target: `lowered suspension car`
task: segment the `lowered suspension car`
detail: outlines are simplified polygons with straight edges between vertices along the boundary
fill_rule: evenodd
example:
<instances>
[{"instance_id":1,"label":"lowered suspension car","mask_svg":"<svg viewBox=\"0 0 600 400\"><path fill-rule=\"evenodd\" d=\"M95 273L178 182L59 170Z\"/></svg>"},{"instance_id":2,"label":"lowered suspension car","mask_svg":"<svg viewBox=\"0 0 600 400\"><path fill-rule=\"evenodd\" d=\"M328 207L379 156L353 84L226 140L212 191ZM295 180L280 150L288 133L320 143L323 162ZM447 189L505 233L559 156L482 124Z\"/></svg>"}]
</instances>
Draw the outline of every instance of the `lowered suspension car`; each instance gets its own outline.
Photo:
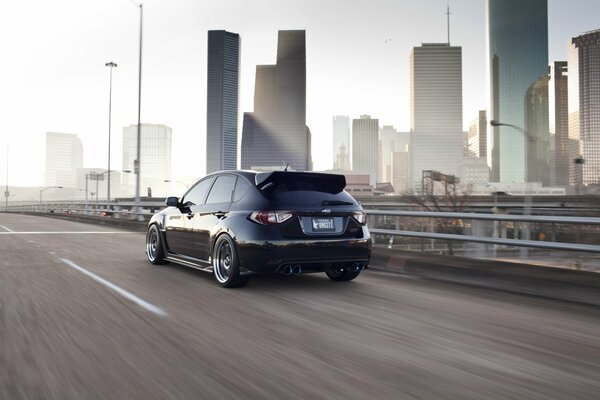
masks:
<instances>
[{"instance_id":1,"label":"lowered suspension car","mask_svg":"<svg viewBox=\"0 0 600 400\"><path fill-rule=\"evenodd\" d=\"M366 215L359 203L345 191L346 181L343 175L321 173L277 171L271 172L239 171L222 171L207 175L187 191L182 198L169 197L166 202L167 207L153 216L149 223L146 241L146 254L151 264L160 264L170 261L212 273L219 284L225 287L240 287L245 285L253 274L275 274L293 275L318 272L324 273L333 281L348 281L354 279L368 266L371 252L371 239L366 224Z\"/></svg>"}]
</instances>

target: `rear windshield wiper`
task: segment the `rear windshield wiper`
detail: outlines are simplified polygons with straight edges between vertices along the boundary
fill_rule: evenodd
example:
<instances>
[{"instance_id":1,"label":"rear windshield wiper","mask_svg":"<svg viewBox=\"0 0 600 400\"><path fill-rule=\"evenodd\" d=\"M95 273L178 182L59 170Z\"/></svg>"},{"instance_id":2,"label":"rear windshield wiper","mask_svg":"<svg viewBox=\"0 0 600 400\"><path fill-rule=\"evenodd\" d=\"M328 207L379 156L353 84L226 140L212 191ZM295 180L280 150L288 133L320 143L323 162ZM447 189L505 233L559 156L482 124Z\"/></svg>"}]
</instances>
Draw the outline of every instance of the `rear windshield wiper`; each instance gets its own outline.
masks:
<instances>
[{"instance_id":1,"label":"rear windshield wiper","mask_svg":"<svg viewBox=\"0 0 600 400\"><path fill-rule=\"evenodd\" d=\"M347 205L354 205L354 203L346 201L334 200L324 200L326 201L322 201L321 204L323 206L330 205L328 206Z\"/></svg>"}]
</instances>

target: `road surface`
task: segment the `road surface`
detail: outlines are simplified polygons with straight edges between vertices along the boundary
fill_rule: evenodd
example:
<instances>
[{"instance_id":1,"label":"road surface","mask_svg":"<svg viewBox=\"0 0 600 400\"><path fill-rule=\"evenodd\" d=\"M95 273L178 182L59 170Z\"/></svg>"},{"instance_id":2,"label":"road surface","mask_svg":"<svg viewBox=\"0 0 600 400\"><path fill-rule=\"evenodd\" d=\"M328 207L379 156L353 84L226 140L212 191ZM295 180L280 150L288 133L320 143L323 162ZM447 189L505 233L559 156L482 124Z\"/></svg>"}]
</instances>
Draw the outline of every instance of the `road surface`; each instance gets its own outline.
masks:
<instances>
[{"instance_id":1,"label":"road surface","mask_svg":"<svg viewBox=\"0 0 600 400\"><path fill-rule=\"evenodd\" d=\"M223 289L214 282L211 275L175 265L154 266L145 261L143 233L48 218L0 213L0 399L479 399L598 399L600 395L600 309L591 306L426 280L369 270L352 282L331 282L323 273L289 277L256 277L243 289Z\"/></svg>"}]
</instances>

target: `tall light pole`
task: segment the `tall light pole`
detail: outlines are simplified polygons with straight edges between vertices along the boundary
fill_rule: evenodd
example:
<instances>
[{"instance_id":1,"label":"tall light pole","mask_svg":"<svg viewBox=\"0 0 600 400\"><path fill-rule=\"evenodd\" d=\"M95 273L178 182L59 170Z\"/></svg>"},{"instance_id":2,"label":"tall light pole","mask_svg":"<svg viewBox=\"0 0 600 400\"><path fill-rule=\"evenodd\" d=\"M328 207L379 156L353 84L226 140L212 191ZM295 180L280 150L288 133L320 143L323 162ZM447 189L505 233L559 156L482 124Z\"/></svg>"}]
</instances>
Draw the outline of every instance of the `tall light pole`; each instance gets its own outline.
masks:
<instances>
[{"instance_id":1,"label":"tall light pole","mask_svg":"<svg viewBox=\"0 0 600 400\"><path fill-rule=\"evenodd\" d=\"M4 196L5 196L5 211L8 212L8 199L10 195L10 193L8 187L8 180L9 174L8 176L9 160L9 148L7 145L6 150L6 184Z\"/></svg>"},{"instance_id":2,"label":"tall light pole","mask_svg":"<svg viewBox=\"0 0 600 400\"><path fill-rule=\"evenodd\" d=\"M177 183L185 186L187 190L188 188L189 190L189 185L186 184L182 182L174 180L165 179L164 182L167 183Z\"/></svg>"},{"instance_id":3,"label":"tall light pole","mask_svg":"<svg viewBox=\"0 0 600 400\"><path fill-rule=\"evenodd\" d=\"M108 125L108 164L107 169L110 173L111 168L111 119L112 97L112 76L113 68L118 66L117 64L111 61L112 62L105 63L105 66L109 67L110 71L109 92L109 102ZM107 185L107 202L110 202L110 193L111 185L110 174L108 172Z\"/></svg>"},{"instance_id":4,"label":"tall light pole","mask_svg":"<svg viewBox=\"0 0 600 400\"><path fill-rule=\"evenodd\" d=\"M98 202L98 181L102 179L99 178L106 174L110 177L110 172L115 172L115 170L108 170L99 174L95 174L96 186L96 194L95 192L96 198L96 202ZM121 172L125 173L129 173L132 171L130 170L121 170ZM86 185L86 191L87 189L87 183Z\"/></svg>"},{"instance_id":5,"label":"tall light pole","mask_svg":"<svg viewBox=\"0 0 600 400\"><path fill-rule=\"evenodd\" d=\"M64 187L62 186L51 186L43 188L40 191L40 205L42 202L42 193L47 190L50 189L54 188L61 189Z\"/></svg>"},{"instance_id":6,"label":"tall light pole","mask_svg":"<svg viewBox=\"0 0 600 400\"><path fill-rule=\"evenodd\" d=\"M531 215L531 202L532 204L531 194L529 194L529 181L528 176L529 174L526 169L525 179L524 198L524 204L523 215ZM495 127L504 126L510 127L516 130L521 133L528 142L532 142L535 141L535 138L530 136L528 132L523 128L512 124L502 123L496 120L491 120L490 124ZM530 240L531 233L530 232L530 223L526 221L523 237L524 240ZM520 251L520 255L522 259L528 258L528 247L521 247Z\"/></svg>"},{"instance_id":7,"label":"tall light pole","mask_svg":"<svg viewBox=\"0 0 600 400\"><path fill-rule=\"evenodd\" d=\"M136 175L136 188L134 206L135 219L141 219L140 210L140 189L141 157L141 92L142 70L142 53L143 23L143 4L141 1L139 5L140 15L139 51L139 62L138 85L138 107L137 130L137 150L136 159L134 162L134 172Z\"/></svg>"}]
</instances>

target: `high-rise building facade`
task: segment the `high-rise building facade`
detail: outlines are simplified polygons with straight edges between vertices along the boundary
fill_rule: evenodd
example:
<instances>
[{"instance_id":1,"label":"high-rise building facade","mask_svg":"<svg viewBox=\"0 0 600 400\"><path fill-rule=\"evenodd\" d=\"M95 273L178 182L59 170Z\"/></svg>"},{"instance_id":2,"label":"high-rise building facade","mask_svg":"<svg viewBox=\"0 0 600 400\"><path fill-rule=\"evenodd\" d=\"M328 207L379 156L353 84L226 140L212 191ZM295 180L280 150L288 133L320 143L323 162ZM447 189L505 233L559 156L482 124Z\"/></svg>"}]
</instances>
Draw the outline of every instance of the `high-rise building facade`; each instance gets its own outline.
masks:
<instances>
[{"instance_id":1,"label":"high-rise building facade","mask_svg":"<svg viewBox=\"0 0 600 400\"><path fill-rule=\"evenodd\" d=\"M359 119L353 119L352 124L352 170L358 172L368 173L370 177L371 185L375 185L377 181L378 169L379 162L378 158L379 140L379 123L378 119L373 119L368 115L361 115Z\"/></svg>"},{"instance_id":2,"label":"high-rise building facade","mask_svg":"<svg viewBox=\"0 0 600 400\"><path fill-rule=\"evenodd\" d=\"M422 171L433 170L450 175L457 175L459 165L463 156L462 101L462 48L445 43L425 43L421 46L413 48L410 55L411 119L411 142L410 149L411 171L411 181L415 189L421 189Z\"/></svg>"},{"instance_id":3,"label":"high-rise building facade","mask_svg":"<svg viewBox=\"0 0 600 400\"><path fill-rule=\"evenodd\" d=\"M487 154L487 114L486 110L480 110L477 119L473 120L469 126L467 144L468 149L467 154L467 158L486 158Z\"/></svg>"},{"instance_id":4,"label":"high-rise building facade","mask_svg":"<svg viewBox=\"0 0 600 400\"><path fill-rule=\"evenodd\" d=\"M547 0L488 0L486 9L488 29L488 55L490 92L489 119L504 125L492 127L488 130L488 163L492 171L492 181L521 183L529 181L548 182L548 147L549 139L547 97L548 65L548 33Z\"/></svg>"},{"instance_id":5,"label":"high-rise building facade","mask_svg":"<svg viewBox=\"0 0 600 400\"><path fill-rule=\"evenodd\" d=\"M332 121L333 125L333 165L335 170L350 170L351 168L348 155L351 149L350 136L350 118L347 116L334 116Z\"/></svg>"},{"instance_id":6,"label":"high-rise building facade","mask_svg":"<svg viewBox=\"0 0 600 400\"><path fill-rule=\"evenodd\" d=\"M141 124L140 173L140 193L147 193L151 192L155 195L164 192L168 186L164 181L172 178L171 173L171 157L172 129L164 125L150 124ZM123 170L135 171L134 163L137 156L137 125L131 125L128 127L123 128ZM124 173L122 176L122 181L124 193L132 193L136 185L136 177L134 173ZM151 188L150 192L147 188Z\"/></svg>"},{"instance_id":7,"label":"high-rise building facade","mask_svg":"<svg viewBox=\"0 0 600 400\"><path fill-rule=\"evenodd\" d=\"M569 148L568 95L568 63L565 61L557 61L550 64L549 99L549 119L551 138L551 160L553 165L550 166L551 176L551 184L556 185L565 186L569 185L570 152Z\"/></svg>"},{"instance_id":8,"label":"high-rise building facade","mask_svg":"<svg viewBox=\"0 0 600 400\"><path fill-rule=\"evenodd\" d=\"M46 137L45 179L45 186L62 186L66 188L77 188L77 171L83 167L83 146L81 141L75 134L47 132Z\"/></svg>"},{"instance_id":9,"label":"high-rise building facade","mask_svg":"<svg viewBox=\"0 0 600 400\"><path fill-rule=\"evenodd\" d=\"M582 169L582 183L586 185L600 183L600 30L595 30L576 37L572 39L569 52L569 77L568 84L569 96L570 130L569 135L572 139L580 141L580 154L572 158L572 162L579 158L579 163L573 165L575 177L578 169Z\"/></svg>"},{"instance_id":10,"label":"high-rise building facade","mask_svg":"<svg viewBox=\"0 0 600 400\"><path fill-rule=\"evenodd\" d=\"M410 165L409 152L406 150L402 151L395 151L391 153L391 166L390 181L396 193L403 193L409 191L411 187L410 176Z\"/></svg>"},{"instance_id":11,"label":"high-rise building facade","mask_svg":"<svg viewBox=\"0 0 600 400\"><path fill-rule=\"evenodd\" d=\"M392 158L392 153L397 152L406 152L410 142L410 132L398 132L393 126L385 125L379 129L379 163L378 182L392 182L392 171L393 167Z\"/></svg>"},{"instance_id":12,"label":"high-rise building facade","mask_svg":"<svg viewBox=\"0 0 600 400\"><path fill-rule=\"evenodd\" d=\"M306 63L305 30L287 30L278 32L277 64L257 66L255 88L254 113L244 113L244 123L242 135L242 169L264 166L289 165L294 171L312 170L311 147L311 135L306 123Z\"/></svg>"},{"instance_id":13,"label":"high-rise building facade","mask_svg":"<svg viewBox=\"0 0 600 400\"><path fill-rule=\"evenodd\" d=\"M238 34L220 30L208 31L207 100L207 173L223 170L233 170L237 168L238 114L239 82L240 50L240 38Z\"/></svg>"}]
</instances>

